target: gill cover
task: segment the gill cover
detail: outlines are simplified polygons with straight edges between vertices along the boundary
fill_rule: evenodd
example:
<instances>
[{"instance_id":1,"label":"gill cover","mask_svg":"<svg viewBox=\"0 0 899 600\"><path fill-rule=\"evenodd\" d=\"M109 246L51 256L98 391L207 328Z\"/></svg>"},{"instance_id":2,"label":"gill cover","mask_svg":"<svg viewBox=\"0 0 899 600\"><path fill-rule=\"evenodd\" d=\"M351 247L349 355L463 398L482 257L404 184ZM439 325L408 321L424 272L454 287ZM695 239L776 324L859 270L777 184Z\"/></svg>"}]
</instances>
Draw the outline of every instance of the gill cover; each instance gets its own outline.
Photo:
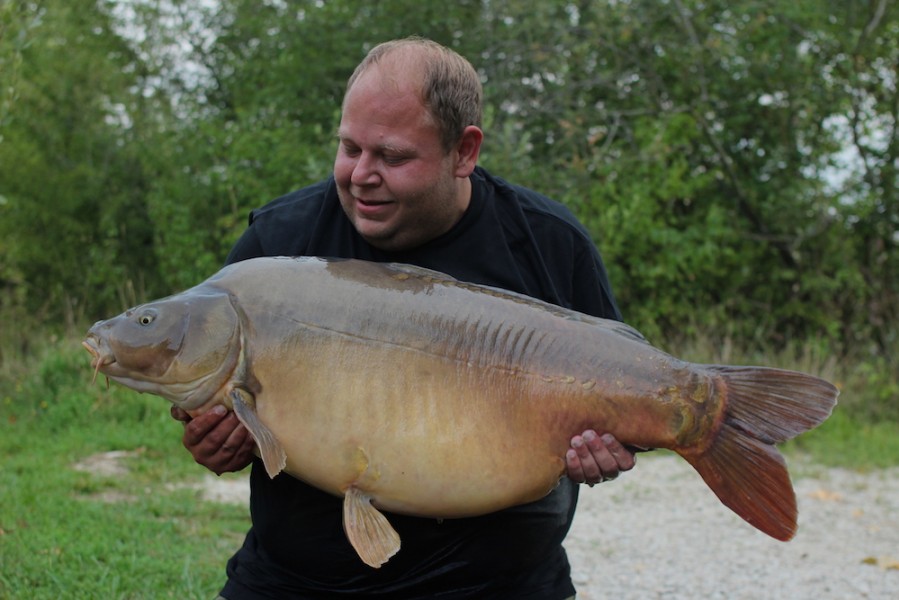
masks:
<instances>
[{"instance_id":1,"label":"gill cover","mask_svg":"<svg viewBox=\"0 0 899 600\"><path fill-rule=\"evenodd\" d=\"M100 370L109 377L135 389L164 396L188 411L203 405L227 382L237 363L240 352L240 318L229 294L217 288L198 286L182 293L134 308L112 319L95 324L90 333L109 349L115 362Z\"/></svg>"}]
</instances>

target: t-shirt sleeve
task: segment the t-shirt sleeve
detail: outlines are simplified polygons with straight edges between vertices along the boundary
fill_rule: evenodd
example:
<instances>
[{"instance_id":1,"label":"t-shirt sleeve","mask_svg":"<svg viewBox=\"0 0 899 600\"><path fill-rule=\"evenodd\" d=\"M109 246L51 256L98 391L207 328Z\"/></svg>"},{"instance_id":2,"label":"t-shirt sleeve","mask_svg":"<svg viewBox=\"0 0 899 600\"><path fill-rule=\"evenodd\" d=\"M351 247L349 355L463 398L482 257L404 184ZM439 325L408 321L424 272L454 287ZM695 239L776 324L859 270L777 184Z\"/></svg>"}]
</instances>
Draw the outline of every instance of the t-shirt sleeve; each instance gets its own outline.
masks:
<instances>
[{"instance_id":1,"label":"t-shirt sleeve","mask_svg":"<svg viewBox=\"0 0 899 600\"><path fill-rule=\"evenodd\" d=\"M325 180L277 198L266 205L251 212L249 218L249 225L232 248L226 260L226 264L263 256L303 256L307 251L310 237L319 225L319 214L329 194L336 196L331 180Z\"/></svg>"},{"instance_id":2,"label":"t-shirt sleeve","mask_svg":"<svg viewBox=\"0 0 899 600\"><path fill-rule=\"evenodd\" d=\"M598 250L590 235L570 210L561 204L533 191L515 185L514 189L528 221L528 231L546 269L546 275L551 281L562 303L572 309L601 318L621 320L621 315L616 302L605 266Z\"/></svg>"},{"instance_id":3,"label":"t-shirt sleeve","mask_svg":"<svg viewBox=\"0 0 899 600\"><path fill-rule=\"evenodd\" d=\"M256 230L251 222L231 249L226 259L225 264L231 264L252 258L264 256L264 251Z\"/></svg>"},{"instance_id":4,"label":"t-shirt sleeve","mask_svg":"<svg viewBox=\"0 0 899 600\"><path fill-rule=\"evenodd\" d=\"M572 282L572 306L575 310L607 319L622 320L622 316L615 299L605 266L599 253L595 246L591 243L583 245L575 254Z\"/></svg>"}]
</instances>

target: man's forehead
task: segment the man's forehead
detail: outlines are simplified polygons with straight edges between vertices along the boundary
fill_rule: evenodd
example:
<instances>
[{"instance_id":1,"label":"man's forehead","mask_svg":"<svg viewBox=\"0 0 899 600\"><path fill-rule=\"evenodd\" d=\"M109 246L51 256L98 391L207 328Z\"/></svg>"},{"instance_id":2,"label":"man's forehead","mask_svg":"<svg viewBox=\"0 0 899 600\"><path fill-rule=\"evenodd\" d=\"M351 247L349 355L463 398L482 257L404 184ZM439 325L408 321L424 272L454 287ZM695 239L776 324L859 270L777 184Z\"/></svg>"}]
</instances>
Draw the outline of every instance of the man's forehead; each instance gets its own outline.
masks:
<instances>
[{"instance_id":1,"label":"man's forehead","mask_svg":"<svg viewBox=\"0 0 899 600\"><path fill-rule=\"evenodd\" d=\"M348 92L344 101L341 119L336 136L342 141L352 141L359 145L364 141L366 145L379 147L387 150L410 151L422 142L420 136L425 133L439 135L435 119L417 92L409 89L413 85L388 76L385 80L380 69L362 75ZM408 139L412 134L417 139Z\"/></svg>"}]
</instances>

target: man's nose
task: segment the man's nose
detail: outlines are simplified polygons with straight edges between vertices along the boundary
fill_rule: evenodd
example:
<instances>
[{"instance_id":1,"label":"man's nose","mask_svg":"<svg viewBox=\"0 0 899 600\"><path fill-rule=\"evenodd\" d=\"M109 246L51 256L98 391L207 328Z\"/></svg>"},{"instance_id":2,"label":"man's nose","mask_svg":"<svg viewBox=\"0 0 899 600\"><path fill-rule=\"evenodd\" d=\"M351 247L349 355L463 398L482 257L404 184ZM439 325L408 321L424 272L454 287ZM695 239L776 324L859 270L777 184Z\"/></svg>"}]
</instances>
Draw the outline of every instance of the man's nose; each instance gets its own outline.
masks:
<instances>
[{"instance_id":1,"label":"man's nose","mask_svg":"<svg viewBox=\"0 0 899 600\"><path fill-rule=\"evenodd\" d=\"M377 167L377 159L370 153L366 152L362 152L358 158L352 172L351 182L355 185L362 186L367 186L378 185L381 181L381 177Z\"/></svg>"}]
</instances>

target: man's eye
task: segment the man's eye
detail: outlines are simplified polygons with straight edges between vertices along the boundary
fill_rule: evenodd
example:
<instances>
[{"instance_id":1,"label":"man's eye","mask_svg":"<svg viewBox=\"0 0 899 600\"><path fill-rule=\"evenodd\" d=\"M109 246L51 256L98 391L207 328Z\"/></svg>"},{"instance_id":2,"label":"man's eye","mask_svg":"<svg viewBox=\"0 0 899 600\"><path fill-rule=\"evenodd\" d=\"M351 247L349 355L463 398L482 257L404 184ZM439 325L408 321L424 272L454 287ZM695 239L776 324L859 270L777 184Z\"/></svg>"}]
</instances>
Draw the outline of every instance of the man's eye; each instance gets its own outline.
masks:
<instances>
[{"instance_id":1,"label":"man's eye","mask_svg":"<svg viewBox=\"0 0 899 600\"><path fill-rule=\"evenodd\" d=\"M401 156L385 156L384 161L389 165L398 165L404 163L407 159L407 157Z\"/></svg>"}]
</instances>

